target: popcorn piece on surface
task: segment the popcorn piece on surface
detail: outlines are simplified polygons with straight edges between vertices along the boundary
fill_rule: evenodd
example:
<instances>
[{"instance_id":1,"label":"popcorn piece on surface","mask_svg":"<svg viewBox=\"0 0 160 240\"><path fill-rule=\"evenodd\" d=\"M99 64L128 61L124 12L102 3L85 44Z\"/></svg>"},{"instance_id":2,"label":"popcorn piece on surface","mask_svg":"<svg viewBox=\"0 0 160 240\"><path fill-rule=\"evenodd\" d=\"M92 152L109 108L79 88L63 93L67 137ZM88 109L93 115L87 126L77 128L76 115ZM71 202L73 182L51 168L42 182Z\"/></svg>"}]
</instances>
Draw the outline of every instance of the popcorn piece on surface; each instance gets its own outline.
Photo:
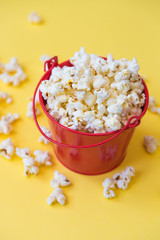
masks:
<instances>
[{"instance_id":1,"label":"popcorn piece on surface","mask_svg":"<svg viewBox=\"0 0 160 240\"><path fill-rule=\"evenodd\" d=\"M114 180L113 180L110 178L106 178L104 182L103 183L103 187L106 188L115 188L115 184Z\"/></svg>"},{"instance_id":2,"label":"popcorn piece on surface","mask_svg":"<svg viewBox=\"0 0 160 240\"><path fill-rule=\"evenodd\" d=\"M1 142L0 149L0 155L4 156L5 158L9 159L13 156L14 152L14 145L11 140L10 138L7 139Z\"/></svg>"},{"instance_id":3,"label":"popcorn piece on surface","mask_svg":"<svg viewBox=\"0 0 160 240\"><path fill-rule=\"evenodd\" d=\"M109 188L105 187L103 193L104 197L108 199L111 198L115 197L115 194L113 190Z\"/></svg>"},{"instance_id":4,"label":"popcorn piece on surface","mask_svg":"<svg viewBox=\"0 0 160 240\"><path fill-rule=\"evenodd\" d=\"M55 188L51 194L47 199L48 206L49 205L51 205L56 199L57 201L58 202L62 205L66 204L65 203L65 199L66 200L62 190L61 188Z\"/></svg>"},{"instance_id":5,"label":"popcorn piece on surface","mask_svg":"<svg viewBox=\"0 0 160 240\"><path fill-rule=\"evenodd\" d=\"M154 97L152 96L150 97L149 98L149 109L151 112L160 114L160 108L156 107L156 102Z\"/></svg>"},{"instance_id":6,"label":"popcorn piece on surface","mask_svg":"<svg viewBox=\"0 0 160 240\"><path fill-rule=\"evenodd\" d=\"M46 135L50 138L52 137L52 132L45 127L42 126L41 129L44 133ZM49 142L42 134L39 138L39 142L43 142L44 144L48 144Z\"/></svg>"},{"instance_id":7,"label":"popcorn piece on surface","mask_svg":"<svg viewBox=\"0 0 160 240\"><path fill-rule=\"evenodd\" d=\"M20 65L19 66L18 60L15 56L14 58L11 58L9 63L3 65L3 69L1 75L0 73L0 78L5 84L9 84L11 83L14 85L12 86L17 86L26 79L26 75L23 71Z\"/></svg>"},{"instance_id":8,"label":"popcorn piece on surface","mask_svg":"<svg viewBox=\"0 0 160 240\"><path fill-rule=\"evenodd\" d=\"M38 24L42 22L42 18L34 11L32 11L28 16L28 21L31 23Z\"/></svg>"},{"instance_id":9,"label":"popcorn piece on surface","mask_svg":"<svg viewBox=\"0 0 160 240\"><path fill-rule=\"evenodd\" d=\"M15 114L8 113L7 116L2 116L2 117L0 121L0 133L9 134L12 130L12 128L11 123L15 121L19 118L19 116L16 112Z\"/></svg>"},{"instance_id":10,"label":"popcorn piece on surface","mask_svg":"<svg viewBox=\"0 0 160 240\"><path fill-rule=\"evenodd\" d=\"M39 169L35 164L34 158L29 156L25 156L27 157L23 157L22 160L24 164L24 175L26 176L32 174L37 175L37 174L39 171Z\"/></svg>"},{"instance_id":11,"label":"popcorn piece on surface","mask_svg":"<svg viewBox=\"0 0 160 240\"><path fill-rule=\"evenodd\" d=\"M123 190L127 189L129 183L131 179L135 174L135 171L133 167L127 167L126 169L121 172L123 173L117 173L111 178L106 178L104 182L103 183L104 190L103 193L104 197L109 198L115 197L115 194L113 190L111 189L114 189L116 187Z\"/></svg>"},{"instance_id":12,"label":"popcorn piece on surface","mask_svg":"<svg viewBox=\"0 0 160 240\"><path fill-rule=\"evenodd\" d=\"M144 87L142 83L142 79L138 74L139 66L135 57L130 62L123 58L119 60L113 59L112 55L108 53L107 60L93 54L87 54L82 46L79 52L76 52L70 60L72 67L65 66L61 68L59 66L54 68L53 69L50 78L41 82L40 89L43 97L46 101L46 109L53 118L61 124L71 129L86 132L91 132L95 133L117 131L123 127L131 116L136 115L140 116L145 102Z\"/></svg>"},{"instance_id":13,"label":"popcorn piece on surface","mask_svg":"<svg viewBox=\"0 0 160 240\"><path fill-rule=\"evenodd\" d=\"M34 151L35 160L34 158L34 160L37 164L39 166L43 165L50 166L52 165L51 157L49 152L47 151L44 152L40 150L38 150Z\"/></svg>"},{"instance_id":14,"label":"popcorn piece on surface","mask_svg":"<svg viewBox=\"0 0 160 240\"><path fill-rule=\"evenodd\" d=\"M55 171L54 174L54 179L52 179L50 183L52 188L56 188L60 186L64 187L70 185L70 180L62 174L57 171Z\"/></svg>"},{"instance_id":15,"label":"popcorn piece on surface","mask_svg":"<svg viewBox=\"0 0 160 240\"><path fill-rule=\"evenodd\" d=\"M31 118L32 120L33 118L33 103L32 102L33 98L31 97L30 96L27 110L27 117ZM35 103L35 110L36 116L39 115L40 115L40 111L37 107L38 100L36 100Z\"/></svg>"},{"instance_id":16,"label":"popcorn piece on surface","mask_svg":"<svg viewBox=\"0 0 160 240\"><path fill-rule=\"evenodd\" d=\"M20 157L20 158L29 157L31 156L31 152L29 148L18 148L17 146L16 151L16 155Z\"/></svg>"},{"instance_id":17,"label":"popcorn piece on surface","mask_svg":"<svg viewBox=\"0 0 160 240\"><path fill-rule=\"evenodd\" d=\"M9 94L4 92L0 92L0 102L2 100L6 100L6 103L10 104L13 100Z\"/></svg>"},{"instance_id":18,"label":"popcorn piece on surface","mask_svg":"<svg viewBox=\"0 0 160 240\"><path fill-rule=\"evenodd\" d=\"M153 137L154 136L144 136L144 140L143 144L147 152L152 153L154 153L157 149L157 148L159 145L158 139Z\"/></svg>"},{"instance_id":19,"label":"popcorn piece on surface","mask_svg":"<svg viewBox=\"0 0 160 240\"><path fill-rule=\"evenodd\" d=\"M45 54L44 54L40 57L40 61L44 63L50 59L52 58L52 57Z\"/></svg>"}]
</instances>

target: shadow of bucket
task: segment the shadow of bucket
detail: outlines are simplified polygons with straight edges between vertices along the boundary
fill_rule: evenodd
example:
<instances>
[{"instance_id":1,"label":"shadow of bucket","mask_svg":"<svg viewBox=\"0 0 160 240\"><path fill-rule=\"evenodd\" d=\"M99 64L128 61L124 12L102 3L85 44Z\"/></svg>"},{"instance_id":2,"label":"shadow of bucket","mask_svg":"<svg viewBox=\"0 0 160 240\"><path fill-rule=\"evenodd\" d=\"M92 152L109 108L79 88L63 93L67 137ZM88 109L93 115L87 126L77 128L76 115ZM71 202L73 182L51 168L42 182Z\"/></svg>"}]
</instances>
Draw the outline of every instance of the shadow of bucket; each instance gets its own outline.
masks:
<instances>
[{"instance_id":1,"label":"shadow of bucket","mask_svg":"<svg viewBox=\"0 0 160 240\"><path fill-rule=\"evenodd\" d=\"M33 100L33 113L35 122L37 127L43 136L51 142L53 143L54 151L58 159L64 166L73 171L81 174L92 175L96 175L104 173L110 171L116 167L122 162L126 155L127 148L132 136L135 129L140 123L141 119L146 112L148 106L149 98L148 90L144 81L142 81L144 88L145 99L146 98L144 107L142 112L140 116L132 116L128 121L126 125L121 129L117 131L106 133L88 133L76 131L68 128L62 125L52 118L47 111L45 107L45 100L43 99L41 91L39 91L39 98L41 106L43 110L47 117L52 134L52 138L50 138L44 134L40 127L35 114L35 97L38 90L39 86L43 80L49 79L52 69L57 66L61 67L66 66L72 66L71 61L66 61L58 65L58 60L57 55L44 63L44 69L45 73L39 82L35 90Z\"/></svg>"}]
</instances>

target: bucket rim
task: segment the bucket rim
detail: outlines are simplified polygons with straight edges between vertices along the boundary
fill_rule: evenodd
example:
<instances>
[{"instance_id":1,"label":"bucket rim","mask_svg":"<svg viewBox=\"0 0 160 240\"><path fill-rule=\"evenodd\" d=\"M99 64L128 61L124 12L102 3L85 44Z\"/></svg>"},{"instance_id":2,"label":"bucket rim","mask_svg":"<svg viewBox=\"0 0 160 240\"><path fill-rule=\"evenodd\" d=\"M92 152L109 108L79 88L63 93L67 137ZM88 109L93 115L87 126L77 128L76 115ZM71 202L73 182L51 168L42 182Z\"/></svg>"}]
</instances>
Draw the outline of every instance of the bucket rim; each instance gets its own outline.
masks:
<instances>
[{"instance_id":1,"label":"bucket rim","mask_svg":"<svg viewBox=\"0 0 160 240\"><path fill-rule=\"evenodd\" d=\"M118 133L122 128L116 131L109 132L103 133L90 133L78 131L71 129L61 124L52 117L47 111L44 104L44 100L42 94L42 93L39 89L39 99L41 107L48 118L53 122L60 127L61 127L66 130L72 132L76 134L88 136L103 136L112 135ZM145 114L147 110L149 102L149 93L146 85L143 79L142 78L142 83L144 87L144 91L143 92L145 95L145 104L143 108L143 110L140 116L137 117L141 120L142 118ZM71 64L69 60L63 62L56 66L57 67L62 67L66 65L70 65L71 67ZM129 126L126 130L129 128L131 128L134 126ZM48 79L45 79L42 81L46 80Z\"/></svg>"}]
</instances>

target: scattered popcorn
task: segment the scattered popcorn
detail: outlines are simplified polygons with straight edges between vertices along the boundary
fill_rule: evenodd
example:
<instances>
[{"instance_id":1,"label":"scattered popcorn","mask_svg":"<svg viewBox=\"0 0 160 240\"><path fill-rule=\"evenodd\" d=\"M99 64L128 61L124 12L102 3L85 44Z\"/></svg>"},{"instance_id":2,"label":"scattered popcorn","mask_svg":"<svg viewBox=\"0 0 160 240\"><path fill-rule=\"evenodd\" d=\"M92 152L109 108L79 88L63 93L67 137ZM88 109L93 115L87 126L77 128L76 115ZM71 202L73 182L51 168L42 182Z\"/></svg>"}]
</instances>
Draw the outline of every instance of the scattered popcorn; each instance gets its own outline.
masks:
<instances>
[{"instance_id":1,"label":"scattered popcorn","mask_svg":"<svg viewBox=\"0 0 160 240\"><path fill-rule=\"evenodd\" d=\"M51 184L50 182L52 188L56 188L60 186L64 187L70 185L70 180L68 179L62 174L57 171L55 171L54 174L54 179L51 180Z\"/></svg>"},{"instance_id":2,"label":"scattered popcorn","mask_svg":"<svg viewBox=\"0 0 160 240\"><path fill-rule=\"evenodd\" d=\"M45 54L44 54L40 57L40 61L44 63L50 59L52 58L52 57Z\"/></svg>"},{"instance_id":3,"label":"scattered popcorn","mask_svg":"<svg viewBox=\"0 0 160 240\"><path fill-rule=\"evenodd\" d=\"M47 199L48 206L49 205L50 205L54 202L55 202L56 199L57 201L58 202L62 205L66 204L65 203L65 197L61 188L55 188L51 194Z\"/></svg>"},{"instance_id":4,"label":"scattered popcorn","mask_svg":"<svg viewBox=\"0 0 160 240\"><path fill-rule=\"evenodd\" d=\"M20 157L20 158L29 157L31 154L31 152L29 148L18 148L17 146L16 151L16 155Z\"/></svg>"},{"instance_id":5,"label":"scattered popcorn","mask_svg":"<svg viewBox=\"0 0 160 240\"><path fill-rule=\"evenodd\" d=\"M17 86L26 79L26 75L23 71L21 67L18 62L18 60L15 56L14 58L11 58L9 63L5 64L3 64L3 67L1 71L3 73L0 73L0 78L5 84L9 84L11 83L14 85L12 86Z\"/></svg>"},{"instance_id":6,"label":"scattered popcorn","mask_svg":"<svg viewBox=\"0 0 160 240\"><path fill-rule=\"evenodd\" d=\"M13 156L14 152L14 145L11 140L10 138L7 139L1 142L0 149L0 155L4 156L5 158L9 159Z\"/></svg>"},{"instance_id":7,"label":"scattered popcorn","mask_svg":"<svg viewBox=\"0 0 160 240\"><path fill-rule=\"evenodd\" d=\"M28 21L31 23L38 24L42 22L42 18L34 11L32 11L28 16Z\"/></svg>"},{"instance_id":8,"label":"scattered popcorn","mask_svg":"<svg viewBox=\"0 0 160 240\"><path fill-rule=\"evenodd\" d=\"M132 177L135 176L135 171L133 167L127 167L126 169L121 172L123 173L116 173L112 178L106 178L104 182L103 183L104 190L103 193L104 197L108 198L112 198L115 197L115 194L113 190L111 190L116 188L114 187L120 188L118 189L123 189L123 190L127 189L129 183Z\"/></svg>"},{"instance_id":9,"label":"scattered popcorn","mask_svg":"<svg viewBox=\"0 0 160 240\"><path fill-rule=\"evenodd\" d=\"M34 158L34 160L37 164L39 166L43 165L50 166L52 165L51 157L49 152L47 151L44 152L40 150L38 150L34 151L35 160Z\"/></svg>"},{"instance_id":10,"label":"scattered popcorn","mask_svg":"<svg viewBox=\"0 0 160 240\"><path fill-rule=\"evenodd\" d=\"M19 118L19 116L16 112L15 114L8 113L7 116L2 116L2 117L0 121L0 133L9 134L12 130L12 128L11 123L15 121Z\"/></svg>"},{"instance_id":11,"label":"scattered popcorn","mask_svg":"<svg viewBox=\"0 0 160 240\"><path fill-rule=\"evenodd\" d=\"M159 145L158 139L153 137L154 136L144 136L144 140L143 144L147 152L152 153L154 153L157 149L157 148Z\"/></svg>"},{"instance_id":12,"label":"scattered popcorn","mask_svg":"<svg viewBox=\"0 0 160 240\"><path fill-rule=\"evenodd\" d=\"M128 61L126 59L114 60L111 54L108 55L106 60L93 54L88 55L82 47L79 52L76 52L70 60L73 66L69 67L65 66L61 68L58 66L53 68L50 78L42 82L40 86L40 90L42 93L43 97L46 101L46 109L53 118L61 124L71 129L86 132L101 133L115 131L121 129L126 123L131 116L135 115L140 116L142 112L142 109L145 103L144 87L142 83L142 78L138 75L139 66L136 59Z\"/></svg>"},{"instance_id":13,"label":"scattered popcorn","mask_svg":"<svg viewBox=\"0 0 160 240\"><path fill-rule=\"evenodd\" d=\"M25 156L27 157L23 157L22 160L24 164L24 175L26 176L32 174L37 175L37 174L39 171L39 169L35 164L34 158L30 156Z\"/></svg>"},{"instance_id":14,"label":"scattered popcorn","mask_svg":"<svg viewBox=\"0 0 160 240\"><path fill-rule=\"evenodd\" d=\"M0 92L0 102L2 100L6 100L6 103L10 104L13 100L12 100L11 96L7 93L3 92Z\"/></svg>"},{"instance_id":15,"label":"scattered popcorn","mask_svg":"<svg viewBox=\"0 0 160 240\"><path fill-rule=\"evenodd\" d=\"M50 138L52 137L52 132L45 127L41 127L41 129L44 133L46 135ZM39 142L43 142L44 144L48 144L49 142L42 134L39 138Z\"/></svg>"},{"instance_id":16,"label":"scattered popcorn","mask_svg":"<svg viewBox=\"0 0 160 240\"><path fill-rule=\"evenodd\" d=\"M115 194L113 190L109 188L106 188L105 186L103 193L104 197L108 199L111 198L115 197Z\"/></svg>"},{"instance_id":17,"label":"scattered popcorn","mask_svg":"<svg viewBox=\"0 0 160 240\"><path fill-rule=\"evenodd\" d=\"M160 114L160 108L156 107L156 102L153 96L149 97L149 106L148 107L151 112Z\"/></svg>"},{"instance_id":18,"label":"scattered popcorn","mask_svg":"<svg viewBox=\"0 0 160 240\"><path fill-rule=\"evenodd\" d=\"M31 153L29 148L16 148L16 155L20 157L20 159L21 157L24 165L24 175L26 176L31 174L38 175L36 174L40 171L39 170L38 166L36 166L36 163L33 157L31 157Z\"/></svg>"},{"instance_id":19,"label":"scattered popcorn","mask_svg":"<svg viewBox=\"0 0 160 240\"><path fill-rule=\"evenodd\" d=\"M27 112L27 117L31 118L32 120L33 118L33 103L32 102L33 98L31 97L30 96L29 100ZM38 101L38 99L36 99L35 104L35 110L36 116L39 115L40 115L40 111L37 107Z\"/></svg>"}]
</instances>

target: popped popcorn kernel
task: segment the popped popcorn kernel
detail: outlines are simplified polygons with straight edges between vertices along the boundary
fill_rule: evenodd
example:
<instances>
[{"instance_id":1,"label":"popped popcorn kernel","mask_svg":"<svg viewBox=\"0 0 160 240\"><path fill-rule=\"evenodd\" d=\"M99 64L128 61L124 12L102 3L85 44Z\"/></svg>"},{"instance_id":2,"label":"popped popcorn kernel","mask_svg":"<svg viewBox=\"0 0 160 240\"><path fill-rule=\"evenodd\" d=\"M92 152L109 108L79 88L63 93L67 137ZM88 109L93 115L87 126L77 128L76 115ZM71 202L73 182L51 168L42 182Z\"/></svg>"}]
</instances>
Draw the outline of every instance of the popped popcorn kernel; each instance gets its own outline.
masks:
<instances>
[{"instance_id":1,"label":"popped popcorn kernel","mask_svg":"<svg viewBox=\"0 0 160 240\"><path fill-rule=\"evenodd\" d=\"M44 54L40 57L40 61L44 63L53 57L46 55L48 54Z\"/></svg>"},{"instance_id":2,"label":"popped popcorn kernel","mask_svg":"<svg viewBox=\"0 0 160 240\"><path fill-rule=\"evenodd\" d=\"M16 155L20 157L21 158L27 157L31 155L31 152L29 148L18 148L17 146L16 151Z\"/></svg>"},{"instance_id":3,"label":"popped popcorn kernel","mask_svg":"<svg viewBox=\"0 0 160 240\"><path fill-rule=\"evenodd\" d=\"M3 92L0 92L0 102L2 100L6 100L6 103L9 104L13 101L12 97L7 93Z\"/></svg>"},{"instance_id":4,"label":"popped popcorn kernel","mask_svg":"<svg viewBox=\"0 0 160 240\"><path fill-rule=\"evenodd\" d=\"M61 204L62 205L66 204L65 203L66 198L65 197L63 193L63 190L60 188L55 188L51 194L47 199L48 206L49 205L51 205L54 201L55 203L55 200Z\"/></svg>"},{"instance_id":5,"label":"popped popcorn kernel","mask_svg":"<svg viewBox=\"0 0 160 240\"><path fill-rule=\"evenodd\" d=\"M34 11L32 11L28 16L28 21L31 23L38 24L42 22L42 18Z\"/></svg>"},{"instance_id":6,"label":"popped popcorn kernel","mask_svg":"<svg viewBox=\"0 0 160 240\"><path fill-rule=\"evenodd\" d=\"M119 189L123 189L123 190L127 189L129 183L132 177L135 176L135 172L134 168L130 166L131 167L127 167L124 171L123 169L122 173L117 173L113 175L112 179L107 177L103 183L104 190L103 193L104 197L108 198L112 198L115 197L115 192L111 189L115 189L117 187Z\"/></svg>"},{"instance_id":7,"label":"popped popcorn kernel","mask_svg":"<svg viewBox=\"0 0 160 240\"><path fill-rule=\"evenodd\" d=\"M31 96L29 99L29 102L27 108L27 117L31 118L32 120L33 118L33 101L32 103L33 99ZM40 115L40 111L37 106L38 102L38 99L36 99L35 104L35 112L36 116Z\"/></svg>"},{"instance_id":8,"label":"popped popcorn kernel","mask_svg":"<svg viewBox=\"0 0 160 240\"><path fill-rule=\"evenodd\" d=\"M13 156L14 152L14 145L11 140L10 138L7 139L1 142L0 147L0 155L4 156L5 158L9 159Z\"/></svg>"},{"instance_id":9,"label":"popped popcorn kernel","mask_svg":"<svg viewBox=\"0 0 160 240\"><path fill-rule=\"evenodd\" d=\"M54 179L51 180L50 184L52 188L56 188L60 186L64 187L70 185L70 181L67 177L60 173L58 172L60 171L55 171L54 174Z\"/></svg>"},{"instance_id":10,"label":"popped popcorn kernel","mask_svg":"<svg viewBox=\"0 0 160 240\"><path fill-rule=\"evenodd\" d=\"M20 116L16 113L14 114L9 113L5 116L2 116L1 120L0 121L0 133L9 134L13 129L11 123L12 123L18 119L19 117Z\"/></svg>"},{"instance_id":11,"label":"popped popcorn kernel","mask_svg":"<svg viewBox=\"0 0 160 240\"><path fill-rule=\"evenodd\" d=\"M44 133L46 135L50 138L52 137L52 132L45 127L42 126L41 129ZM49 142L42 134L39 138L39 142L43 142L44 144L48 144Z\"/></svg>"},{"instance_id":12,"label":"popped popcorn kernel","mask_svg":"<svg viewBox=\"0 0 160 240\"><path fill-rule=\"evenodd\" d=\"M16 57L12 57L14 58L11 58L9 63L5 64L3 64L2 72L0 74L0 79L6 84L13 84L13 86L17 86L22 82L26 80L26 75L23 70L19 63L18 64L18 59Z\"/></svg>"},{"instance_id":13,"label":"popped popcorn kernel","mask_svg":"<svg viewBox=\"0 0 160 240\"><path fill-rule=\"evenodd\" d=\"M159 108L155 106L157 105L157 104L154 97L152 96L150 97L149 98L149 106L148 107L151 112L160 114L160 106Z\"/></svg>"},{"instance_id":14,"label":"popped popcorn kernel","mask_svg":"<svg viewBox=\"0 0 160 240\"><path fill-rule=\"evenodd\" d=\"M53 165L52 164L50 153L47 151L44 152L40 150L35 150L37 151L33 151L35 152L33 153L35 157L34 161L36 162L38 166L44 165L49 166Z\"/></svg>"},{"instance_id":15,"label":"popped popcorn kernel","mask_svg":"<svg viewBox=\"0 0 160 240\"><path fill-rule=\"evenodd\" d=\"M153 153L157 150L157 148L159 145L158 139L153 137L154 136L144 136L144 139L143 144L147 152L152 154Z\"/></svg>"},{"instance_id":16,"label":"popped popcorn kernel","mask_svg":"<svg viewBox=\"0 0 160 240\"><path fill-rule=\"evenodd\" d=\"M46 101L46 109L53 118L61 124L71 129L83 132L94 133L100 133L116 131L122 128L127 122L129 118L135 115L140 116L142 112L145 101L144 87L142 82L142 78L138 75L139 66L136 59L129 61L123 58L119 60L113 58L111 54L107 54L107 60L93 54L87 54L83 46L70 60L72 67L65 66L61 68L58 66L53 68L49 79L42 81L40 88L43 97Z\"/></svg>"}]
</instances>

